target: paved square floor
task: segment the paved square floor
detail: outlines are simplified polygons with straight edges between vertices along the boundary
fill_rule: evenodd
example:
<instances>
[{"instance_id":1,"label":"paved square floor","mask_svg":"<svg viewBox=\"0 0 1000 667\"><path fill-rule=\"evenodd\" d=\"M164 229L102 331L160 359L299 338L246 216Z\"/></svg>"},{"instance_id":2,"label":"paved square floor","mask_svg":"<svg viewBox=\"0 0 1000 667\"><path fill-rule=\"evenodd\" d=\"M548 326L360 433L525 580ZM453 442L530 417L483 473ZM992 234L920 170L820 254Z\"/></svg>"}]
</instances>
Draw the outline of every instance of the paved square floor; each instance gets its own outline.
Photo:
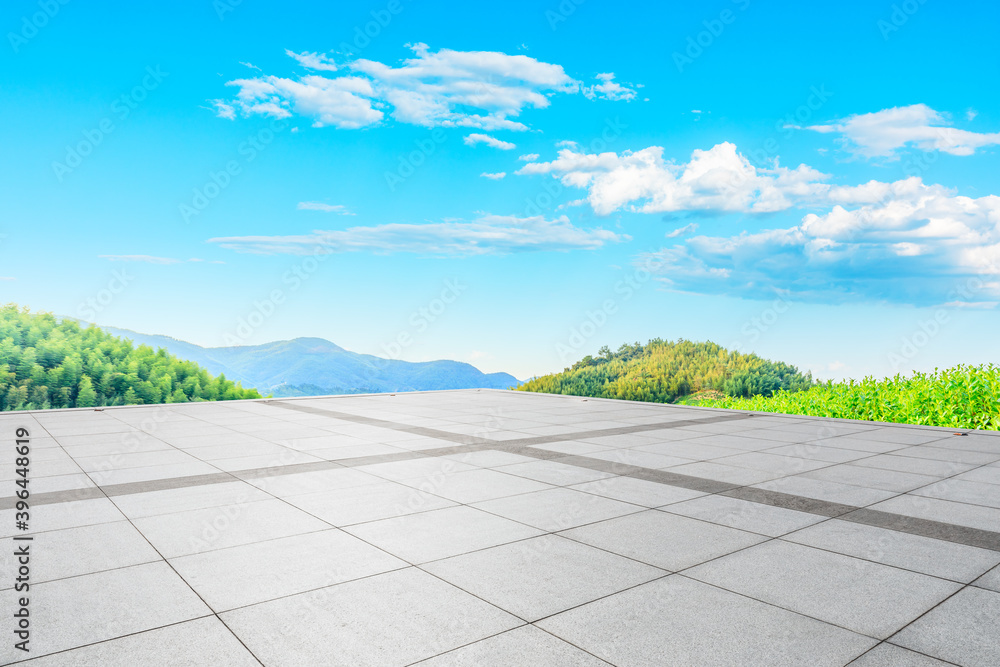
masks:
<instances>
[{"instance_id":1,"label":"paved square floor","mask_svg":"<svg viewBox=\"0 0 1000 667\"><path fill-rule=\"evenodd\" d=\"M843 666L1000 665L1000 434L486 390L390 394L0 414L6 456L0 459L0 588L2 596L0 664L125 666L146 665L539 666ZM15 431L30 432L29 531L17 529ZM15 649L15 613L21 597L29 597L30 653ZM17 548L30 543L30 592L16 592Z\"/></svg>"}]
</instances>

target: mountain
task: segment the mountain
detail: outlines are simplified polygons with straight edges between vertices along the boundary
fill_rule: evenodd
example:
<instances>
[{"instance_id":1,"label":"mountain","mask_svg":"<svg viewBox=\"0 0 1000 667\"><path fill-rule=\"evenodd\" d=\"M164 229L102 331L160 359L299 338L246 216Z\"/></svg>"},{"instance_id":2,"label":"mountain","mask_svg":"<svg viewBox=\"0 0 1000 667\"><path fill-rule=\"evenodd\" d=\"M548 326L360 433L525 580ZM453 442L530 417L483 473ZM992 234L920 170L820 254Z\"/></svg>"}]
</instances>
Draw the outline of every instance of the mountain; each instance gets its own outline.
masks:
<instances>
[{"instance_id":1,"label":"mountain","mask_svg":"<svg viewBox=\"0 0 1000 667\"><path fill-rule=\"evenodd\" d=\"M93 327L81 327L75 320L59 319L48 313L34 314L13 304L0 306L0 410L24 410L183 402L193 401L261 398L255 389L245 389L222 376L214 377L196 363L176 358L166 351L140 347Z\"/></svg>"},{"instance_id":2,"label":"mountain","mask_svg":"<svg viewBox=\"0 0 1000 667\"><path fill-rule=\"evenodd\" d=\"M672 402L698 392L723 392L729 396L770 395L777 390L798 391L814 385L811 374L801 374L794 366L764 359L756 355L730 351L712 342L668 341L653 339L646 346L623 344L616 353L602 347L598 357L587 356L562 372L531 379L517 389L529 391L656 402Z\"/></svg>"},{"instance_id":3,"label":"mountain","mask_svg":"<svg viewBox=\"0 0 1000 667\"><path fill-rule=\"evenodd\" d=\"M156 349L162 347L175 356L195 362L214 374L224 373L227 378L258 389L262 393L282 396L393 392L446 389L479 388L511 388L520 382L508 373L484 373L468 363L446 360L423 362L408 362L352 352L322 338L301 338L258 345L207 348L165 336L144 334L112 327L101 327L107 332Z\"/></svg>"}]
</instances>

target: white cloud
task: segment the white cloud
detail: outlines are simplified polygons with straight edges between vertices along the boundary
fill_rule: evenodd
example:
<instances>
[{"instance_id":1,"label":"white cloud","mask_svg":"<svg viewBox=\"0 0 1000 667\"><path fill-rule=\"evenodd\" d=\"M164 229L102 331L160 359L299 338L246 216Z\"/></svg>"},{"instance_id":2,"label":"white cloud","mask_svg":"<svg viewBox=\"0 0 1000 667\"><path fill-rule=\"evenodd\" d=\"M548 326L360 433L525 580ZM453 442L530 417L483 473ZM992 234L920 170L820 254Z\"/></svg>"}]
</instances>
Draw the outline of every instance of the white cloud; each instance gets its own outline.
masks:
<instances>
[{"instance_id":1,"label":"white cloud","mask_svg":"<svg viewBox=\"0 0 1000 667\"><path fill-rule=\"evenodd\" d=\"M297 61L302 66L308 69L327 71L337 71L337 66L329 57L324 54L304 52L298 54L290 50L286 49L285 53Z\"/></svg>"},{"instance_id":2,"label":"white cloud","mask_svg":"<svg viewBox=\"0 0 1000 667\"><path fill-rule=\"evenodd\" d=\"M502 150L511 150L517 147L514 143L503 141L489 135L478 133L474 133L465 137L463 141L467 146L474 146L480 143Z\"/></svg>"},{"instance_id":3,"label":"white cloud","mask_svg":"<svg viewBox=\"0 0 1000 667\"><path fill-rule=\"evenodd\" d=\"M210 100L210 102L213 106L217 117L223 118L229 120L235 120L236 112L234 106L222 100Z\"/></svg>"},{"instance_id":4,"label":"white cloud","mask_svg":"<svg viewBox=\"0 0 1000 667\"><path fill-rule=\"evenodd\" d=\"M493 180L498 180L502 179L506 177L506 172L501 172L493 173L483 172L479 176Z\"/></svg>"},{"instance_id":5,"label":"white cloud","mask_svg":"<svg viewBox=\"0 0 1000 667\"><path fill-rule=\"evenodd\" d=\"M564 185L588 190L587 200L597 214L606 215L620 209L649 213L697 210L727 212L766 213L788 209L795 205L821 199L832 187L821 182L829 177L805 165L792 169L775 165L770 168L756 168L727 141L708 150L695 150L687 164L678 164L663 159L663 148L654 146L635 152L591 154L579 153L569 148L560 150L557 159L551 162L526 164L517 174L551 174L559 177ZM845 189L841 196L852 196L852 191Z\"/></svg>"},{"instance_id":6,"label":"white cloud","mask_svg":"<svg viewBox=\"0 0 1000 667\"><path fill-rule=\"evenodd\" d=\"M596 79L601 82L588 87L584 86L581 89L585 97L589 99L599 98L612 101L630 101L636 97L636 91L632 88L620 84L614 81L615 76L614 73L604 73L596 75Z\"/></svg>"},{"instance_id":7,"label":"white cloud","mask_svg":"<svg viewBox=\"0 0 1000 667\"><path fill-rule=\"evenodd\" d=\"M690 223L690 224L677 228L666 234L666 238L674 238L696 232L699 226L697 223Z\"/></svg>"},{"instance_id":8,"label":"white cloud","mask_svg":"<svg viewBox=\"0 0 1000 667\"><path fill-rule=\"evenodd\" d=\"M839 205L823 215L807 214L796 227L721 237L698 236L640 259L655 264L666 283L681 291L759 298L777 289L804 300L841 301L854 298L925 305L951 305L980 306L1000 299L1000 197L988 196L975 199L956 195L941 186L926 185L913 178L893 184L894 195L886 200L849 209Z\"/></svg>"},{"instance_id":9,"label":"white cloud","mask_svg":"<svg viewBox=\"0 0 1000 667\"><path fill-rule=\"evenodd\" d=\"M429 255L469 256L532 251L565 251L579 249L598 249L606 244L630 240L628 236L601 229L586 229L574 226L566 215L549 221L543 216L520 218L512 216L485 215L473 221L453 221L425 224L393 223L368 227L355 227L340 231L315 231L309 234L286 236L253 236L214 238L208 241L225 248L245 253L310 255L316 254L365 251L381 254L401 252Z\"/></svg>"},{"instance_id":10,"label":"white cloud","mask_svg":"<svg viewBox=\"0 0 1000 667\"><path fill-rule=\"evenodd\" d=\"M528 154L522 155L518 157L518 161L532 162L536 160L540 157L538 153L532 153Z\"/></svg>"},{"instance_id":11,"label":"white cloud","mask_svg":"<svg viewBox=\"0 0 1000 667\"><path fill-rule=\"evenodd\" d=\"M524 55L509 55L501 52L440 50L433 53L426 44L408 45L415 55L395 67L365 58L341 64L340 69L350 69L354 74L337 77L311 75L297 79L269 76L231 81L227 84L238 88L237 98L227 103L244 115L261 114L282 117L292 112L312 119L317 126L332 125L341 128L359 128L378 123L388 113L395 121L426 126L465 127L486 130L528 130L526 125L514 119L526 108L547 108L550 96L560 93L572 94L581 91L581 83L568 76L561 66L543 62ZM287 54L308 69L333 72L338 68L326 55L288 50ZM608 99L628 99L635 93L607 78L590 89L589 97L599 95Z\"/></svg>"},{"instance_id":12,"label":"white cloud","mask_svg":"<svg viewBox=\"0 0 1000 667\"><path fill-rule=\"evenodd\" d=\"M346 206L342 205L332 205L320 202L299 202L297 206L297 210L308 210L335 213L342 215L355 215L348 210Z\"/></svg>"},{"instance_id":13,"label":"white cloud","mask_svg":"<svg viewBox=\"0 0 1000 667\"><path fill-rule=\"evenodd\" d=\"M825 133L839 133L845 148L858 155L868 158L882 157L895 158L899 150L909 146L925 151L937 150L960 156L972 155L978 148L1000 144L1000 133L978 133L954 128L946 116L924 104L886 109L877 112L851 116L828 124L810 126L804 129Z\"/></svg>"}]
</instances>

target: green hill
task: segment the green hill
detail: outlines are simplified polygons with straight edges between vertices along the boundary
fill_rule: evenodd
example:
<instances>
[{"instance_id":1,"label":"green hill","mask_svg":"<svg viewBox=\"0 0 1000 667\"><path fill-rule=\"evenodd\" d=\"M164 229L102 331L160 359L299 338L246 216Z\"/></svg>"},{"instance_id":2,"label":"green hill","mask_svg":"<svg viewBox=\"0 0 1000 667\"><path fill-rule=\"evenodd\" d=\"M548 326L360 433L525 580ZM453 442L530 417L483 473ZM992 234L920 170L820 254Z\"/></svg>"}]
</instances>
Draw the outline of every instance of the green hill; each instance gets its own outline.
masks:
<instances>
[{"instance_id":1,"label":"green hill","mask_svg":"<svg viewBox=\"0 0 1000 667\"><path fill-rule=\"evenodd\" d=\"M633 345L623 344L616 353L602 347L598 357L588 356L562 372L532 379L517 387L518 390L595 397L670 403L694 393L710 390L722 392L731 397L768 396L779 390L795 392L811 387L814 383L810 373L802 374L794 366L764 359L756 355L730 351L712 342L697 343L681 339L675 342L653 339L644 346L637 342Z\"/></svg>"},{"instance_id":2,"label":"green hill","mask_svg":"<svg viewBox=\"0 0 1000 667\"><path fill-rule=\"evenodd\" d=\"M246 389L227 380L224 375L213 377L203 368L192 362L179 360L162 349L155 351L147 346L135 347L131 341L117 338L93 326L86 328L71 320L58 321L52 314L33 314L12 304L0 307L0 410L16 410L187 402L192 401L261 398L256 389Z\"/></svg>"}]
</instances>

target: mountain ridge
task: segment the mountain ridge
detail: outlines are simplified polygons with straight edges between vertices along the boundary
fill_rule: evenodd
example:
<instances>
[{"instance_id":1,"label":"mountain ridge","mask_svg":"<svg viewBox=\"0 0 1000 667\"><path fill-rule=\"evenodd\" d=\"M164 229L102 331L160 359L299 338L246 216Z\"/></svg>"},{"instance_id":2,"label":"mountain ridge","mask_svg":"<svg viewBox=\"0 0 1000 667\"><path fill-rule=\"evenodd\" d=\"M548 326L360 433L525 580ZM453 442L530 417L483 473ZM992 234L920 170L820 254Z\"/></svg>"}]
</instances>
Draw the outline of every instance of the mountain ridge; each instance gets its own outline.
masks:
<instances>
[{"instance_id":1,"label":"mountain ridge","mask_svg":"<svg viewBox=\"0 0 1000 667\"><path fill-rule=\"evenodd\" d=\"M143 333L111 326L99 326L108 333L131 340L137 345L147 345L155 349L161 347L177 357L196 362L214 375L223 374L229 379L278 397L325 394L398 392L441 389L496 388L504 389L519 385L519 380L508 373L485 373L468 363L445 359L423 362L411 362L352 352L328 340L317 337L304 337L246 346L204 347L168 336Z\"/></svg>"}]
</instances>

